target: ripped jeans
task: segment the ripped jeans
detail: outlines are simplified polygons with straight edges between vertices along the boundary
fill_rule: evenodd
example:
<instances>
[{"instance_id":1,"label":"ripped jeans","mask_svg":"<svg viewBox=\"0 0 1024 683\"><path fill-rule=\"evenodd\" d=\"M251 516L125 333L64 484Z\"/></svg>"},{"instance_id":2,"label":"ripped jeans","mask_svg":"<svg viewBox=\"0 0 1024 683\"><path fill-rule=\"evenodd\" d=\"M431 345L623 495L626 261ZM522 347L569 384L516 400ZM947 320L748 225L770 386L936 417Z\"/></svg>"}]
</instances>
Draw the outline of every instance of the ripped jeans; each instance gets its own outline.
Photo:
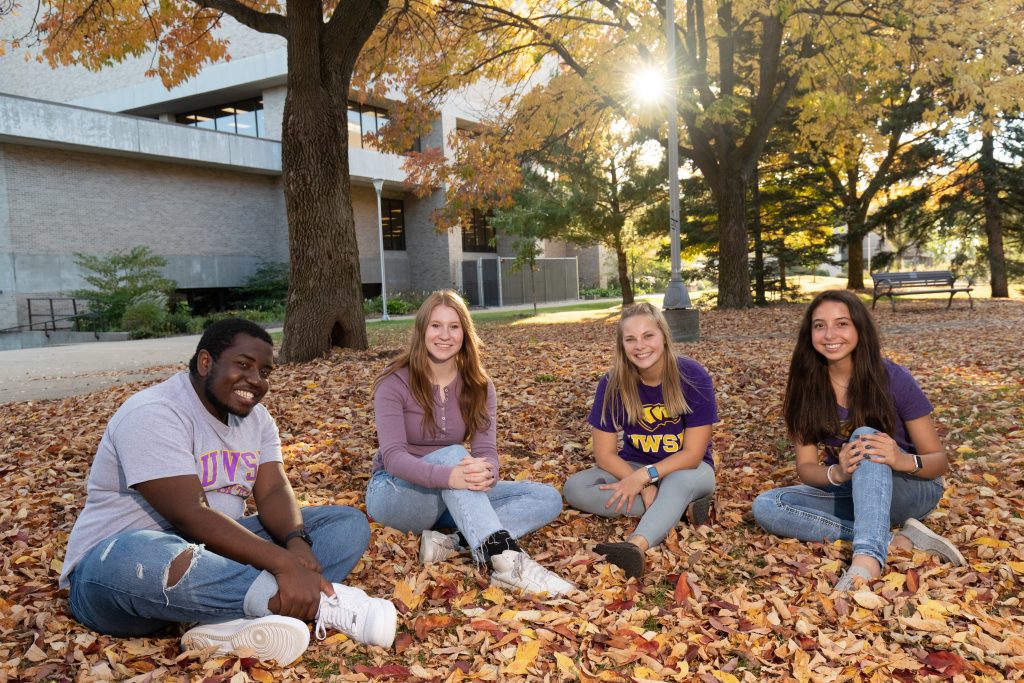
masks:
<instances>
[{"instance_id":1,"label":"ripped jeans","mask_svg":"<svg viewBox=\"0 0 1024 683\"><path fill-rule=\"evenodd\" d=\"M245 617L269 616L268 602L278 591L276 580L269 572L222 557L172 532L134 530L120 533L97 544L83 558L70 575L69 605L74 618L87 627L104 634L126 637L150 634L176 622L210 623ZM341 582L358 562L369 542L369 523L360 511L345 506L317 506L301 508L304 525L313 542L313 551L322 566L322 574L329 582ZM173 587L165 586L170 565L175 558L190 550L194 551L191 566ZM243 526L262 538L272 540L255 515L236 520Z\"/></svg>"}]
</instances>

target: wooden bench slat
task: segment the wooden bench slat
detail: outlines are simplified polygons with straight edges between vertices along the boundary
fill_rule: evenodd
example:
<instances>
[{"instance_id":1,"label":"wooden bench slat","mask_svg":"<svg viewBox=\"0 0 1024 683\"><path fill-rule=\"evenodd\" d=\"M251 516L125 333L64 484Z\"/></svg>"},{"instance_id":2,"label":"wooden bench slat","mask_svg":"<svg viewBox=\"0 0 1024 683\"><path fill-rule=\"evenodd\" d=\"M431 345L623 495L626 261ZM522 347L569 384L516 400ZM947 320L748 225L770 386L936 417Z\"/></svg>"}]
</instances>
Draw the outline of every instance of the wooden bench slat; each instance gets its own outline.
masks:
<instances>
[{"instance_id":1,"label":"wooden bench slat","mask_svg":"<svg viewBox=\"0 0 1024 683\"><path fill-rule=\"evenodd\" d=\"M947 303L947 309L951 308L952 298L957 293L966 293L973 309L973 299L970 293L973 289L973 283L969 280L964 284L957 284L957 280L953 273L948 271L883 272L871 274L874 285L872 308L873 310L878 299L888 296L895 312L895 301L894 297L915 294L949 293L950 297Z\"/></svg>"}]
</instances>

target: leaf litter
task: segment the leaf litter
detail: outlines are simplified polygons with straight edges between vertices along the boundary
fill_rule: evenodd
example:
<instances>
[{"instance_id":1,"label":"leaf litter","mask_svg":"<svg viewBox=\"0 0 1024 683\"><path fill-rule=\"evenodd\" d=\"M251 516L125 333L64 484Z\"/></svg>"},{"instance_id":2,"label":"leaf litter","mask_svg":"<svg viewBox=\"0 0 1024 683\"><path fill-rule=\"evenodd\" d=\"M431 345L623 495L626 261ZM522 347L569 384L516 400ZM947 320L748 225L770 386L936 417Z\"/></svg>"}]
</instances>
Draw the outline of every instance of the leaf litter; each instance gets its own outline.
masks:
<instances>
[{"instance_id":1,"label":"leaf litter","mask_svg":"<svg viewBox=\"0 0 1024 683\"><path fill-rule=\"evenodd\" d=\"M695 528L682 524L647 555L647 574L637 583L590 551L595 542L626 537L631 522L599 519L571 510L523 542L531 555L581 587L571 598L539 599L493 588L469 558L424 567L417 562L417 538L375 525L370 547L348 581L374 595L394 599L400 610L399 633L393 650L361 647L339 634L317 642L290 668L259 662L243 653L210 657L178 650L178 627L147 638L114 638L93 633L70 618L64 593L56 588L67 537L84 501L87 471L108 418L127 397L152 382L131 382L83 397L0 405L4 429L0 439L0 539L0 683L8 681L368 681L719 681L995 681L1024 679L1024 425L1024 372L1020 348L1024 302L977 301L974 309L941 310L934 302L902 302L898 311L876 310L886 354L910 369L936 407L935 420L954 461L943 500L927 524L957 542L969 566L951 568L924 554L897 553L873 587L840 597L829 591L850 558L848 545L803 543L767 536L750 519L750 502L761 490L797 481L781 418L781 393L802 305L782 305L760 310L701 312L701 342L677 346L706 366L715 380L721 418L713 433L717 465L717 499L712 525ZM505 477L559 484L592 462L586 420L597 381L610 361L615 319L547 324L481 325L486 363L499 394L498 436ZM267 403L281 430L289 476L301 504L361 505L376 441L370 390L373 379L404 342L406 331L378 331L374 351L335 351L328 359L276 369Z\"/></svg>"}]
</instances>

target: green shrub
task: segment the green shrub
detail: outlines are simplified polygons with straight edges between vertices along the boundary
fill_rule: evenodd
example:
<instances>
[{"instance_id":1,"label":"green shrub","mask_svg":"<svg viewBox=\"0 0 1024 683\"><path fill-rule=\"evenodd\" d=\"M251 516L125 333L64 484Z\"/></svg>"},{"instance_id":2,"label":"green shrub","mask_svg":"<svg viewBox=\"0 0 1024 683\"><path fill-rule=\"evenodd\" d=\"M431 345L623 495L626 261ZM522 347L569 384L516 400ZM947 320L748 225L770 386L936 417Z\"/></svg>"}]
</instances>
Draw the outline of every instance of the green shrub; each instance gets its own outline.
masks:
<instances>
[{"instance_id":1,"label":"green shrub","mask_svg":"<svg viewBox=\"0 0 1024 683\"><path fill-rule=\"evenodd\" d=\"M432 292L424 289L424 291L398 291L388 294L388 315L408 315L416 312L425 300ZM382 308L381 296L363 299L363 309L365 315L380 315Z\"/></svg>"},{"instance_id":2,"label":"green shrub","mask_svg":"<svg viewBox=\"0 0 1024 683\"><path fill-rule=\"evenodd\" d=\"M250 310L268 310L283 309L287 298L289 267L289 263L281 263L263 262L243 286L232 291L230 297L232 305L236 308Z\"/></svg>"},{"instance_id":3,"label":"green shrub","mask_svg":"<svg viewBox=\"0 0 1024 683\"><path fill-rule=\"evenodd\" d=\"M170 333L175 334L183 334L189 332L189 325L193 319L189 305L186 300L179 300L174 307L171 313L167 316L166 325Z\"/></svg>"},{"instance_id":4,"label":"green shrub","mask_svg":"<svg viewBox=\"0 0 1024 683\"><path fill-rule=\"evenodd\" d=\"M164 292L150 291L139 295L132 299L126 308L121 320L121 325L123 329L128 331L133 339L147 338L164 335L167 325L167 296Z\"/></svg>"},{"instance_id":5,"label":"green shrub","mask_svg":"<svg viewBox=\"0 0 1024 683\"><path fill-rule=\"evenodd\" d=\"M76 297L91 299L90 312L96 315L96 328L101 331L119 329L126 311L135 298L149 292L161 293L165 295L176 287L176 283L163 277L159 269L167 264L164 258L154 254L148 247L138 246L128 250L116 250L105 256L75 253L75 263L85 273L84 278L93 289L78 289L71 294Z\"/></svg>"}]
</instances>

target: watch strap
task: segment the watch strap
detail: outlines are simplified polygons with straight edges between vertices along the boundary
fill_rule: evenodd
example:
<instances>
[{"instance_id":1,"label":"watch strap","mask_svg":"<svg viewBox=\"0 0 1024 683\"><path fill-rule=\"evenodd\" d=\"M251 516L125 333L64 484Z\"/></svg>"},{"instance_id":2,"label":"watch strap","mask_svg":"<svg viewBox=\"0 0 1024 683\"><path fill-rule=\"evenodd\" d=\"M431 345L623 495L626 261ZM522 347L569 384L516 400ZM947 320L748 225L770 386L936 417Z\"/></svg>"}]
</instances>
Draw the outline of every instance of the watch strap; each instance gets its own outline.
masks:
<instances>
[{"instance_id":1,"label":"watch strap","mask_svg":"<svg viewBox=\"0 0 1024 683\"><path fill-rule=\"evenodd\" d=\"M303 527L294 530L287 535L283 540L282 545L286 545L294 538L299 538L305 542L311 547L313 546L313 542L311 538Z\"/></svg>"}]
</instances>

